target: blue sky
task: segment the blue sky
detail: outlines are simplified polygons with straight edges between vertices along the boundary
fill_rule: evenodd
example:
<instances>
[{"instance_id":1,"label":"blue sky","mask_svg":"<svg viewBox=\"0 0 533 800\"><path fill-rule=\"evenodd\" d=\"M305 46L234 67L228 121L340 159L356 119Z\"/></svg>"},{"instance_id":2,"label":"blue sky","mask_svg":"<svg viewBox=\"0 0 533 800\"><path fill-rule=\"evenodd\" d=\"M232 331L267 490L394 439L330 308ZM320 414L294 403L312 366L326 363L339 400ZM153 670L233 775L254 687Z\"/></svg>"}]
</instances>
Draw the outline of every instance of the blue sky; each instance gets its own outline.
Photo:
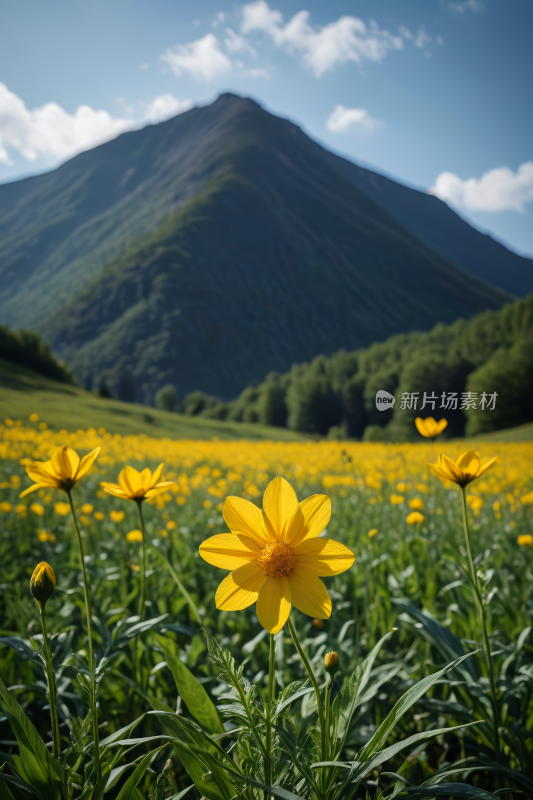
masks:
<instances>
[{"instance_id":1,"label":"blue sky","mask_svg":"<svg viewBox=\"0 0 533 800\"><path fill-rule=\"evenodd\" d=\"M517 251L533 255L533 50L531 43L533 4L530 0L375 0L257 0L237 5L223 0L197 0L196 4L168 0L54 1L7 0L0 12L0 183L49 169L75 154L132 126L159 120L192 106L211 102L223 90L251 96L274 113L289 117L326 147L410 185L437 193L480 229L486 230Z\"/></svg>"}]
</instances>

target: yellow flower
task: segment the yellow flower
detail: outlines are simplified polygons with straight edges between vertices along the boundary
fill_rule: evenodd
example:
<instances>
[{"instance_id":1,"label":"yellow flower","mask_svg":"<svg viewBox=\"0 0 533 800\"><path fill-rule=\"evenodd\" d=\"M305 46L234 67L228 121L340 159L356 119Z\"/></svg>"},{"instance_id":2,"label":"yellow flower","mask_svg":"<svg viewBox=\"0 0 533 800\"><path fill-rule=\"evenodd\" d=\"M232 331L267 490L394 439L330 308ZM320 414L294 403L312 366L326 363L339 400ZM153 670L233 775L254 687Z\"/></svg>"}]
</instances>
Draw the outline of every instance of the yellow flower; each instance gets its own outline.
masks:
<instances>
[{"instance_id":1,"label":"yellow flower","mask_svg":"<svg viewBox=\"0 0 533 800\"><path fill-rule=\"evenodd\" d=\"M129 542L142 542L143 538L142 532L138 529L135 529L129 532L128 532L126 536L126 540Z\"/></svg>"},{"instance_id":2,"label":"yellow flower","mask_svg":"<svg viewBox=\"0 0 533 800\"><path fill-rule=\"evenodd\" d=\"M333 651L326 653L324 660L324 664L326 672L332 677L335 675L339 668L339 659L337 653Z\"/></svg>"},{"instance_id":3,"label":"yellow flower","mask_svg":"<svg viewBox=\"0 0 533 800\"><path fill-rule=\"evenodd\" d=\"M424 515L417 511L413 511L407 515L406 520L407 524L413 524L422 523L424 520Z\"/></svg>"},{"instance_id":4,"label":"yellow flower","mask_svg":"<svg viewBox=\"0 0 533 800\"><path fill-rule=\"evenodd\" d=\"M533 492L529 492L521 497L521 503L524 505L528 505L533 504Z\"/></svg>"},{"instance_id":5,"label":"yellow flower","mask_svg":"<svg viewBox=\"0 0 533 800\"><path fill-rule=\"evenodd\" d=\"M263 497L263 511L245 498L228 497L224 505L223 516L232 533L218 534L204 541L200 547L200 555L211 565L232 571L219 585L216 595L216 605L219 610L241 610L257 602L256 610L259 621L271 633L275 633L283 627L289 615L292 603L301 611L313 618L324 619L330 617L332 605L330 597L320 577L339 574L350 568L355 560L353 553L345 546L330 539L318 538L329 522L331 514L331 499L324 495L313 495L299 504L294 490L286 480L278 476L268 484Z\"/></svg>"},{"instance_id":6,"label":"yellow flower","mask_svg":"<svg viewBox=\"0 0 533 800\"><path fill-rule=\"evenodd\" d=\"M0 503L0 511L4 512L5 513L11 512L13 507L8 501Z\"/></svg>"},{"instance_id":7,"label":"yellow flower","mask_svg":"<svg viewBox=\"0 0 533 800\"><path fill-rule=\"evenodd\" d=\"M415 511L420 511L424 508L424 504L421 498L414 498L410 500L409 505L410 508Z\"/></svg>"},{"instance_id":8,"label":"yellow flower","mask_svg":"<svg viewBox=\"0 0 533 800\"><path fill-rule=\"evenodd\" d=\"M390 498L390 502L393 504L398 505L403 503L405 498L401 495L391 494Z\"/></svg>"},{"instance_id":9,"label":"yellow flower","mask_svg":"<svg viewBox=\"0 0 533 800\"><path fill-rule=\"evenodd\" d=\"M376 528L369 530L368 535L369 537L373 537L378 534L378 529Z\"/></svg>"},{"instance_id":10,"label":"yellow flower","mask_svg":"<svg viewBox=\"0 0 533 800\"><path fill-rule=\"evenodd\" d=\"M140 473L132 467L128 466L124 467L119 476L119 485L103 482L101 484L105 491L114 496L124 499L130 499L139 502L156 496L165 492L169 486L174 485L175 481L158 482L163 468L163 463L152 473L150 469L146 468Z\"/></svg>"},{"instance_id":11,"label":"yellow flower","mask_svg":"<svg viewBox=\"0 0 533 800\"><path fill-rule=\"evenodd\" d=\"M62 516L67 516L70 512L70 504L62 502L58 502L54 504L54 509L56 513Z\"/></svg>"},{"instance_id":12,"label":"yellow flower","mask_svg":"<svg viewBox=\"0 0 533 800\"><path fill-rule=\"evenodd\" d=\"M67 446L62 446L57 450L49 461L44 462L34 461L26 466L26 471L35 484L24 491L20 496L22 497L42 487L56 488L68 492L88 471L94 462L100 450L100 446L81 459L75 451Z\"/></svg>"},{"instance_id":13,"label":"yellow flower","mask_svg":"<svg viewBox=\"0 0 533 800\"><path fill-rule=\"evenodd\" d=\"M530 534L521 534L523 535L519 535L517 539L517 543L521 546L533 546L533 536Z\"/></svg>"},{"instance_id":14,"label":"yellow flower","mask_svg":"<svg viewBox=\"0 0 533 800\"><path fill-rule=\"evenodd\" d=\"M89 517L83 514L81 515L80 516L80 523L85 526L91 525L90 524L91 521Z\"/></svg>"},{"instance_id":15,"label":"yellow flower","mask_svg":"<svg viewBox=\"0 0 533 800\"><path fill-rule=\"evenodd\" d=\"M55 536L49 531L44 529L40 529L37 533L37 536L40 542L50 542L52 543L55 542Z\"/></svg>"},{"instance_id":16,"label":"yellow flower","mask_svg":"<svg viewBox=\"0 0 533 800\"><path fill-rule=\"evenodd\" d=\"M123 511L111 510L110 513L110 517L113 522L119 523L123 520L125 515Z\"/></svg>"},{"instance_id":17,"label":"yellow flower","mask_svg":"<svg viewBox=\"0 0 533 800\"><path fill-rule=\"evenodd\" d=\"M179 505L185 505L187 501L186 502L186 498L182 495L179 495L176 499L176 503Z\"/></svg>"},{"instance_id":18,"label":"yellow flower","mask_svg":"<svg viewBox=\"0 0 533 800\"><path fill-rule=\"evenodd\" d=\"M205 500L203 503L203 507L207 509L211 508L212 506L212 502L209 500Z\"/></svg>"},{"instance_id":19,"label":"yellow flower","mask_svg":"<svg viewBox=\"0 0 533 800\"><path fill-rule=\"evenodd\" d=\"M104 520L105 516L102 512L101 512L98 511L94 513L94 516L97 521L100 521Z\"/></svg>"},{"instance_id":20,"label":"yellow flower","mask_svg":"<svg viewBox=\"0 0 533 800\"><path fill-rule=\"evenodd\" d=\"M33 503L30 507L30 510L34 513L40 516L43 516L44 512L44 508L41 504L37 503Z\"/></svg>"},{"instance_id":21,"label":"yellow flower","mask_svg":"<svg viewBox=\"0 0 533 800\"><path fill-rule=\"evenodd\" d=\"M459 486L464 487L487 471L493 465L497 458L495 457L481 467L479 457L474 451L470 450L464 454L455 462L444 454L440 454L436 464L428 464L432 470L439 478L457 483Z\"/></svg>"},{"instance_id":22,"label":"yellow flower","mask_svg":"<svg viewBox=\"0 0 533 800\"><path fill-rule=\"evenodd\" d=\"M173 520L169 520L166 524L167 531L168 530L174 530L177 526L176 527L176 522Z\"/></svg>"},{"instance_id":23,"label":"yellow flower","mask_svg":"<svg viewBox=\"0 0 533 800\"><path fill-rule=\"evenodd\" d=\"M434 418L430 417L423 419L418 416L415 420L416 427L419 433L426 438L434 439L437 438L448 425L447 420L443 418L438 423Z\"/></svg>"},{"instance_id":24,"label":"yellow flower","mask_svg":"<svg viewBox=\"0 0 533 800\"><path fill-rule=\"evenodd\" d=\"M29 417L29 421L33 423L38 421L39 419L39 415L35 413L32 413Z\"/></svg>"},{"instance_id":25,"label":"yellow flower","mask_svg":"<svg viewBox=\"0 0 533 800\"><path fill-rule=\"evenodd\" d=\"M87 503L82 505L81 509L82 513L87 515L92 513L93 509L93 505Z\"/></svg>"},{"instance_id":26,"label":"yellow flower","mask_svg":"<svg viewBox=\"0 0 533 800\"><path fill-rule=\"evenodd\" d=\"M37 602L44 605L54 594L56 582L54 571L45 561L38 564L33 573L30 582L30 591Z\"/></svg>"}]
</instances>

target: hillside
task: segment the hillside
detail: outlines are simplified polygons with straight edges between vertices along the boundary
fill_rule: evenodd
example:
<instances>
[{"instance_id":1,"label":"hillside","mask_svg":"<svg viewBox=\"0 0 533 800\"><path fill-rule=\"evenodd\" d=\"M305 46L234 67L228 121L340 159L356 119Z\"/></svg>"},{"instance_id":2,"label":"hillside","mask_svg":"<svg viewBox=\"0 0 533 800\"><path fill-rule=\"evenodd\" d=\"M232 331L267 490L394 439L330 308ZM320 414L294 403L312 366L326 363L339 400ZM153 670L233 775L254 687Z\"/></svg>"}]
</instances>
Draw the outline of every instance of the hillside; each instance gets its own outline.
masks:
<instances>
[{"instance_id":1,"label":"hillside","mask_svg":"<svg viewBox=\"0 0 533 800\"><path fill-rule=\"evenodd\" d=\"M36 326L87 388L105 383L116 397L150 403L159 386L171 382L182 396L196 388L228 399L271 370L283 371L322 352L328 356L340 348L355 349L403 331L430 329L437 321L448 322L503 305L511 291L524 295L532 286L531 259L520 258L468 226L438 200L374 176L382 188L376 195L372 181L355 179L358 168L322 149L289 121L272 116L250 100L223 94L215 103L121 137L76 157L51 173L0 187L0 320L15 327ZM420 215L418 205L407 216L404 191L430 212L431 222L413 225Z\"/></svg>"},{"instance_id":2,"label":"hillside","mask_svg":"<svg viewBox=\"0 0 533 800\"><path fill-rule=\"evenodd\" d=\"M85 430L91 427L104 428L109 432L123 435L143 433L154 438L191 439L210 439L214 437L223 440L247 439L254 440L302 441L305 437L297 433L270 427L191 417L109 399L100 398L78 387L50 380L30 370L0 359L0 421L7 419L27 421L30 415L36 413L51 429Z\"/></svg>"},{"instance_id":3,"label":"hillside","mask_svg":"<svg viewBox=\"0 0 533 800\"><path fill-rule=\"evenodd\" d=\"M296 365L285 375L269 374L259 385L247 387L235 401L221 404L213 398L197 396L185 406L189 412L218 418L281 425L300 432L327 434L334 438L352 437L391 441L418 438L413 421L418 416L446 417L448 424L444 437L485 434L515 441L531 438L533 418L533 295L495 311L487 311L468 321L459 320L448 326L439 324L429 332L415 332L399 335L355 352L341 351L329 358L319 356L309 363ZM375 396L380 389L395 396L395 407L382 410L376 409ZM402 407L401 399L404 394L416 396L416 405ZM463 393L471 393L472 405L462 410ZM423 407L424 393L434 400ZM456 401L448 401L449 393L455 393ZM489 395L496 395L492 404L487 399Z\"/></svg>"}]
</instances>

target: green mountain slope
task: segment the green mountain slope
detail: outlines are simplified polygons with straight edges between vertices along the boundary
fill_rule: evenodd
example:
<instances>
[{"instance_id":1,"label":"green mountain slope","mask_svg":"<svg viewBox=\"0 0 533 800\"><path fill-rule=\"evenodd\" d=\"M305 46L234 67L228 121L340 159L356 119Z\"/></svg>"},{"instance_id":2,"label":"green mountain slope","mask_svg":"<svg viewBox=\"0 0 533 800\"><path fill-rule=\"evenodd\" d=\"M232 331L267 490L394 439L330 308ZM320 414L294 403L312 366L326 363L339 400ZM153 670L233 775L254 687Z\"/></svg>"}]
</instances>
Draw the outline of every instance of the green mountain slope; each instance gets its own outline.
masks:
<instances>
[{"instance_id":1,"label":"green mountain slope","mask_svg":"<svg viewBox=\"0 0 533 800\"><path fill-rule=\"evenodd\" d=\"M7 419L27 421L29 415L35 413L53 429L73 430L103 427L111 433L118 433L122 435L143 434L156 438L210 439L214 437L224 440L248 439L253 440L302 441L305 437L297 433L278 428L186 416L111 399L100 398L78 387L50 380L31 370L0 359L0 421Z\"/></svg>"},{"instance_id":2,"label":"green mountain slope","mask_svg":"<svg viewBox=\"0 0 533 800\"><path fill-rule=\"evenodd\" d=\"M403 223L393 208L386 208L339 168L339 161L305 136L295 125L265 112L255 102L224 94L210 107L194 109L167 122L130 133L75 158L52 173L0 187L0 319L14 327L35 325L87 386L104 381L123 399L150 402L159 386L171 381L182 394L198 388L228 398L273 368L280 371L318 354L361 347L400 331L421 329L502 305L509 296L488 284L478 265L452 263L447 254L439 254ZM523 273L523 291L527 291L530 261L516 256ZM513 291L519 291L519 275L513 276Z\"/></svg>"}]
</instances>

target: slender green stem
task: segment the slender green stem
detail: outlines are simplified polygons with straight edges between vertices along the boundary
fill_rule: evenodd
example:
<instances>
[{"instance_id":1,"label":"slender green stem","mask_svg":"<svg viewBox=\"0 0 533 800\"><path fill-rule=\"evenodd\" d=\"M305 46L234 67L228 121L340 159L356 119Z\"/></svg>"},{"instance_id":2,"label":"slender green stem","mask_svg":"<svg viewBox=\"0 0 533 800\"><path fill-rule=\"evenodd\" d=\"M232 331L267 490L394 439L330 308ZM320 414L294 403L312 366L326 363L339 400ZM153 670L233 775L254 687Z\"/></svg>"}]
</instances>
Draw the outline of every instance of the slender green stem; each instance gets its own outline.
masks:
<instances>
[{"instance_id":1,"label":"slender green stem","mask_svg":"<svg viewBox=\"0 0 533 800\"><path fill-rule=\"evenodd\" d=\"M48 637L45 607L45 603L38 603L40 611L47 665L47 679L50 708L51 724L53 744L53 756L58 759L61 751L59 727L57 709L57 699L55 677Z\"/></svg>"},{"instance_id":2,"label":"slender green stem","mask_svg":"<svg viewBox=\"0 0 533 800\"><path fill-rule=\"evenodd\" d=\"M329 745L330 741L331 697L331 691L333 683L333 679L328 675L325 693L324 703L325 707L325 740L326 750L324 760L331 760L334 754L330 754L330 749Z\"/></svg>"},{"instance_id":3,"label":"slender green stem","mask_svg":"<svg viewBox=\"0 0 533 800\"><path fill-rule=\"evenodd\" d=\"M98 720L96 700L96 685L93 655L92 628L92 618L88 590L88 586L83 545L72 498L71 491L67 492L78 540L82 570L84 594L86 610L88 637L89 659L89 667L91 678L91 706L93 737L94 745L94 759L96 776L96 780L100 780L100 762Z\"/></svg>"},{"instance_id":4,"label":"slender green stem","mask_svg":"<svg viewBox=\"0 0 533 800\"><path fill-rule=\"evenodd\" d=\"M266 735L265 748L266 752L265 765L265 785L272 786L273 771L272 746L272 709L274 692L275 678L275 638L273 634L270 634L270 647L269 670L268 693L266 712ZM265 800L267 796L265 793Z\"/></svg>"},{"instance_id":5,"label":"slender green stem","mask_svg":"<svg viewBox=\"0 0 533 800\"><path fill-rule=\"evenodd\" d=\"M146 562L146 557L145 528L142 510L142 500L136 500L137 504L142 535L142 562L140 574L140 579L141 583L139 601L139 608L138 612L141 623L144 619L145 613L145 584Z\"/></svg>"},{"instance_id":6,"label":"slender green stem","mask_svg":"<svg viewBox=\"0 0 533 800\"><path fill-rule=\"evenodd\" d=\"M470 578L473 588L478 612L482 627L483 645L490 685L491 703L493 714L493 738L496 760L500 761L499 720L499 712L496 694L496 684L494 672L494 667L488 634L486 608L483 596L479 587L479 583L473 562L470 544L467 513L466 494L465 487L461 487L464 530Z\"/></svg>"},{"instance_id":7,"label":"slender green stem","mask_svg":"<svg viewBox=\"0 0 533 800\"><path fill-rule=\"evenodd\" d=\"M320 694L320 690L313 671L308 659L300 643L290 617L288 621L289 630L298 653L308 674L314 689L317 703L319 724L321 732L321 761L327 760L326 755L326 739L325 722L323 712L322 700Z\"/></svg>"}]
</instances>

